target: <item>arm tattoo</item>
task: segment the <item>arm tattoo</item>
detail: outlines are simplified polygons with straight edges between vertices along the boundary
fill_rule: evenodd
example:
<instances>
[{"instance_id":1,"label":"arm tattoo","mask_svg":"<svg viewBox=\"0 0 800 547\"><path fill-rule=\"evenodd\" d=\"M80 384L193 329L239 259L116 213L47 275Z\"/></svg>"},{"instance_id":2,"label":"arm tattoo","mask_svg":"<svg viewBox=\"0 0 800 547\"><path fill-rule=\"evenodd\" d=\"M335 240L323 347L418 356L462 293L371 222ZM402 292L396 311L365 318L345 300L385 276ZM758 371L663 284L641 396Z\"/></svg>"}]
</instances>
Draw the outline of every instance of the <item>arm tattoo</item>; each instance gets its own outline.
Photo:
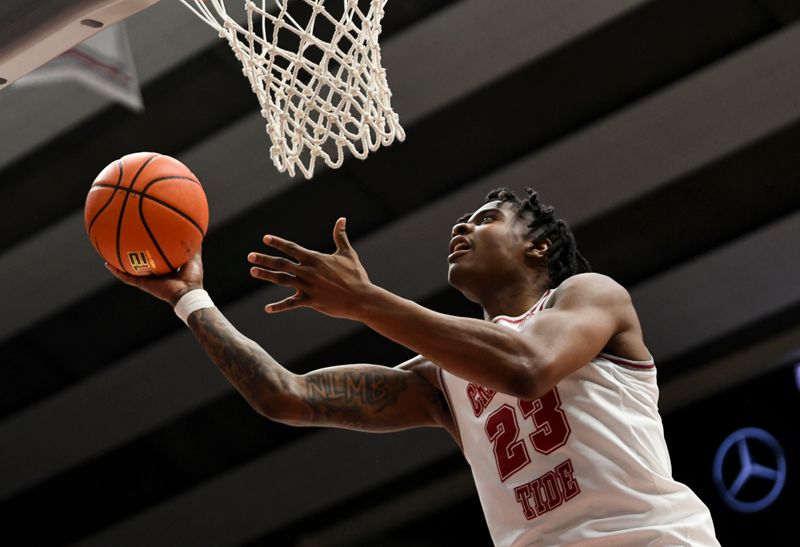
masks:
<instances>
[{"instance_id":1,"label":"arm tattoo","mask_svg":"<svg viewBox=\"0 0 800 547\"><path fill-rule=\"evenodd\" d=\"M407 373L375 365L335 367L297 376L285 369L257 344L236 330L216 308L206 308L189 315L189 324L195 336L209 356L228 380L256 410L273 419L297 425L327 425L363 430L382 431L415 425L419 409L415 403L411 414L397 404L402 393L410 388Z\"/></svg>"},{"instance_id":2,"label":"arm tattoo","mask_svg":"<svg viewBox=\"0 0 800 547\"><path fill-rule=\"evenodd\" d=\"M372 365L368 371L354 367L328 369L310 373L305 376L304 398L311 415L312 422L319 425L333 425L360 430L383 431L396 429L405 419L395 412L386 414L382 412L389 410L398 403L401 393L408 389L408 382L405 375L395 370ZM395 409L404 414L402 407Z\"/></svg>"},{"instance_id":3,"label":"arm tattoo","mask_svg":"<svg viewBox=\"0 0 800 547\"><path fill-rule=\"evenodd\" d=\"M353 371L342 371L338 372L321 372L307 377L307 401L312 404L317 403L329 403L360 404L373 406L375 412L379 412L396 401L400 392L406 389L407 383L403 376L387 379L387 374L382 371L371 372Z\"/></svg>"},{"instance_id":4,"label":"arm tattoo","mask_svg":"<svg viewBox=\"0 0 800 547\"><path fill-rule=\"evenodd\" d=\"M287 371L274 360L257 344L243 335L231 325L219 311L213 308L200 309L189 317L189 324L195 336L208 354L228 380L245 398L254 408L262 408L269 398L280 394L287 395L290 389Z\"/></svg>"}]
</instances>

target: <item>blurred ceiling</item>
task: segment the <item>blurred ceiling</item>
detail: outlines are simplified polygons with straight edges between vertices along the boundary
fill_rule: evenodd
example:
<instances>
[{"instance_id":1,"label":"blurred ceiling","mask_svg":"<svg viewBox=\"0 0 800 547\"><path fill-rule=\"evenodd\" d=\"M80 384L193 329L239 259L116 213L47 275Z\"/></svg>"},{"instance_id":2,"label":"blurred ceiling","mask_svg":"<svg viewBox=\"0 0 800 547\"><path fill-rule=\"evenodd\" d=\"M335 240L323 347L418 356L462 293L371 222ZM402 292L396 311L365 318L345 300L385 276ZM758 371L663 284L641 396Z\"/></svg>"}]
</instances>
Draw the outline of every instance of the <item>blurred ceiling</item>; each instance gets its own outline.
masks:
<instances>
[{"instance_id":1,"label":"blurred ceiling","mask_svg":"<svg viewBox=\"0 0 800 547\"><path fill-rule=\"evenodd\" d=\"M90 182L107 163L129 152L151 150L175 156L191 167L207 189L213 221L204 245L206 287L232 322L296 373L347 362L399 363L410 354L361 326L303 311L267 317L262 306L285 293L250 279L245 254L259 248L262 233L277 233L316 250L332 250L331 229L336 218L347 215L349 235L375 283L446 313L479 316L479 311L446 285L446 251L452 220L478 206L490 188L533 186L572 225L582 251L597 269L629 287L659 369L664 414L760 374L800 347L800 104L800 4L792 0L546 0L487 3L481 0L388 2L381 51L407 140L332 171L320 170L312 182L275 172L255 98L228 46L176 1L164 0L126 21L143 89L146 111L134 114L73 84L0 91L0 303L0 521L7 537L26 537L26 544L125 545L463 545L452 519L469 517L482 526L470 476L454 443L440 430L377 435L283 427L258 417L223 379L168 308L109 277L84 233L82 207ZM688 441L668 430L669 442Z\"/></svg>"}]
</instances>

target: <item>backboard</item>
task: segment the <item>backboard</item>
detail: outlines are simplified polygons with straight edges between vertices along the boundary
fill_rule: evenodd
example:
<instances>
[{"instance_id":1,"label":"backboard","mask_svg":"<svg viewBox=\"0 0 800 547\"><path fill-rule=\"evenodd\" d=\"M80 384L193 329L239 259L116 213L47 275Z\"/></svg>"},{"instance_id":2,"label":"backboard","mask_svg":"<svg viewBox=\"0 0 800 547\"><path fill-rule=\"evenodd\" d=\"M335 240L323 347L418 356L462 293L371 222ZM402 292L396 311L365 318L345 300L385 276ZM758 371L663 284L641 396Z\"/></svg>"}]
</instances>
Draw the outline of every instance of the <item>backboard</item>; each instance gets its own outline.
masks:
<instances>
[{"instance_id":1,"label":"backboard","mask_svg":"<svg viewBox=\"0 0 800 547\"><path fill-rule=\"evenodd\" d=\"M159 1L157 0L4 0L0 4L0 89L90 37L101 30L130 16Z\"/></svg>"}]
</instances>

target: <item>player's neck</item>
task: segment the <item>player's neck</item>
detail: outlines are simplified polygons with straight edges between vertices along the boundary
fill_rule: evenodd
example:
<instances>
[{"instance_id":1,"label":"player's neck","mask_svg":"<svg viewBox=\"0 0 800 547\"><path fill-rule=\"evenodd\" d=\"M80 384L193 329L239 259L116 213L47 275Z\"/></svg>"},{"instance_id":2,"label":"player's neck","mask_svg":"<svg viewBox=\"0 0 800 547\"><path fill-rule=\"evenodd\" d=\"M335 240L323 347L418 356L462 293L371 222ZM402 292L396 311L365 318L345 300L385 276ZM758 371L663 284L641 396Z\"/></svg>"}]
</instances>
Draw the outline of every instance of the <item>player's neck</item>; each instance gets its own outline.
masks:
<instances>
[{"instance_id":1,"label":"player's neck","mask_svg":"<svg viewBox=\"0 0 800 547\"><path fill-rule=\"evenodd\" d=\"M532 281L527 281L518 285L507 285L486 295L481 301L485 319L489 320L500 315L514 317L521 315L527 311L537 303L550 285L548 278L538 278Z\"/></svg>"}]
</instances>

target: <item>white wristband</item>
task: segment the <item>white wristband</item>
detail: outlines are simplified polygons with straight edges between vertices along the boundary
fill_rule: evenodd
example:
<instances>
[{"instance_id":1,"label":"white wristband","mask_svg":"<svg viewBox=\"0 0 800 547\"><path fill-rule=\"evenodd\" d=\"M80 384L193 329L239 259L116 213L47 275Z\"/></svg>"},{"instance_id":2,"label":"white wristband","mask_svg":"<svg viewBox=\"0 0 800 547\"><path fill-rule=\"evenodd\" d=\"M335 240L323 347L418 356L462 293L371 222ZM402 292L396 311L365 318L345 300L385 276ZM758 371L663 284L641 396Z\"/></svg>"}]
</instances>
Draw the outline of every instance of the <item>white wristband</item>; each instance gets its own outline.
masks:
<instances>
[{"instance_id":1,"label":"white wristband","mask_svg":"<svg viewBox=\"0 0 800 547\"><path fill-rule=\"evenodd\" d=\"M188 318L191 313L200 309L214 307L214 304L209 295L204 289L193 289L183 295L175 305L174 311L181 320L188 325Z\"/></svg>"}]
</instances>

